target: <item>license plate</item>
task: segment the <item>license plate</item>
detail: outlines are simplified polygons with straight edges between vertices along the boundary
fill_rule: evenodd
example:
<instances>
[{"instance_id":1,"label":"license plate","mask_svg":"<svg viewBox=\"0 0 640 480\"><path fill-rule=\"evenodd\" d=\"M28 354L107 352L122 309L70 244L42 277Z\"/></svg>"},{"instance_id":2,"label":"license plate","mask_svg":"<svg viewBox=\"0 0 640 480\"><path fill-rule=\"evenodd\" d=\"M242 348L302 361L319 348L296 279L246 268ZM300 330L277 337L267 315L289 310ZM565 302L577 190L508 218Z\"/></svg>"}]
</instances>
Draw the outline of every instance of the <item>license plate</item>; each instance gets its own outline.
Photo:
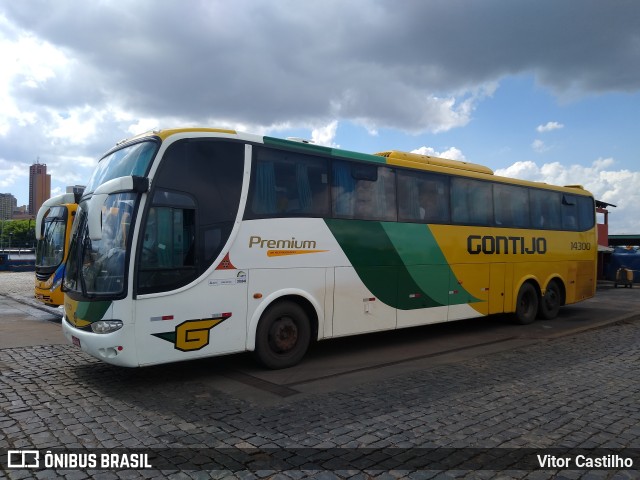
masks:
<instances>
[{"instance_id":1,"label":"license plate","mask_svg":"<svg viewBox=\"0 0 640 480\"><path fill-rule=\"evenodd\" d=\"M76 346L81 348L80 339L74 336L72 336L72 343Z\"/></svg>"}]
</instances>

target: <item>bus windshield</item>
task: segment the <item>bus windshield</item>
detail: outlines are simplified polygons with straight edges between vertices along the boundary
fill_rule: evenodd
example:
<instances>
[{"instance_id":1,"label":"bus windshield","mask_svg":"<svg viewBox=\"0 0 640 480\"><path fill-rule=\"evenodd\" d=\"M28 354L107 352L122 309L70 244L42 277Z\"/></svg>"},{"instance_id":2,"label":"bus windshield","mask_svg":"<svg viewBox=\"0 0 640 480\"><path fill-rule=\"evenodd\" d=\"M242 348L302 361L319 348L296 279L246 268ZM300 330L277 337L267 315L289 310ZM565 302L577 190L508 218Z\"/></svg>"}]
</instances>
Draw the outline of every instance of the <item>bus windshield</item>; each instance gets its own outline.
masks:
<instances>
[{"instance_id":1,"label":"bus windshield","mask_svg":"<svg viewBox=\"0 0 640 480\"><path fill-rule=\"evenodd\" d=\"M64 206L52 207L44 221L44 227L43 238L37 242L36 257L36 266L37 270L54 269L62 262L64 256L67 210Z\"/></svg>"},{"instance_id":2,"label":"bus windshield","mask_svg":"<svg viewBox=\"0 0 640 480\"><path fill-rule=\"evenodd\" d=\"M125 146L108 154L101 159L85 189L85 195L78 209L78 218L74 225L77 231L73 233L66 270L64 285L67 290L87 297L116 296L123 294L125 288L126 262L128 256L130 229L133 214L139 195L133 192L115 193L107 196L101 211L101 240L92 240L89 235L88 221L89 199L96 188L112 179L129 176L145 176L160 143L153 139L142 141Z\"/></svg>"},{"instance_id":3,"label":"bus windshield","mask_svg":"<svg viewBox=\"0 0 640 480\"><path fill-rule=\"evenodd\" d=\"M102 238L98 240L90 240L87 221L88 202L84 201L79 205L77 225L78 230L74 237L71 245L65 278L65 288L80 293L84 296L118 295L124 292L125 262L130 244L129 239L131 221L137 195L136 193L128 192L109 195L102 210Z\"/></svg>"},{"instance_id":4,"label":"bus windshield","mask_svg":"<svg viewBox=\"0 0 640 480\"><path fill-rule=\"evenodd\" d=\"M132 176L144 176L147 172L148 167L157 149L158 143L152 140L136 143L115 151L109 154L100 160L85 189L85 194L90 194L100 185L108 181L119 177Z\"/></svg>"}]
</instances>

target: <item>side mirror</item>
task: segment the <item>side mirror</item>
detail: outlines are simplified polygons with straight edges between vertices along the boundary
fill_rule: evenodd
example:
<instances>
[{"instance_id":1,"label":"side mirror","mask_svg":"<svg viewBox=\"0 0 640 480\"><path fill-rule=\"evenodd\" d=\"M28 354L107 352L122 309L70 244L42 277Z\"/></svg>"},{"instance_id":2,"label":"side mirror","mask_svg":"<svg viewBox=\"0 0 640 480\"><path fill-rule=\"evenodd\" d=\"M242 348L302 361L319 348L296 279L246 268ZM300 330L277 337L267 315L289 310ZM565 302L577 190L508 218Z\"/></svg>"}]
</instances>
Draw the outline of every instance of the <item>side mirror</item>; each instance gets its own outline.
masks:
<instances>
[{"instance_id":1,"label":"side mirror","mask_svg":"<svg viewBox=\"0 0 640 480\"><path fill-rule=\"evenodd\" d=\"M148 191L149 187L149 181L146 177L130 176L126 176L113 179L106 182L95 189L88 203L88 222L89 238L93 241L101 240L102 236L102 210L108 196L112 194L129 192L144 193Z\"/></svg>"},{"instance_id":2,"label":"side mirror","mask_svg":"<svg viewBox=\"0 0 640 480\"><path fill-rule=\"evenodd\" d=\"M50 209L52 207L69 203L76 203L75 197L73 193L68 193L66 194L62 194L48 199L43 203L41 207L38 211L36 218L35 229L35 236L36 240L40 240L43 238L42 225L44 218L46 214Z\"/></svg>"}]
</instances>

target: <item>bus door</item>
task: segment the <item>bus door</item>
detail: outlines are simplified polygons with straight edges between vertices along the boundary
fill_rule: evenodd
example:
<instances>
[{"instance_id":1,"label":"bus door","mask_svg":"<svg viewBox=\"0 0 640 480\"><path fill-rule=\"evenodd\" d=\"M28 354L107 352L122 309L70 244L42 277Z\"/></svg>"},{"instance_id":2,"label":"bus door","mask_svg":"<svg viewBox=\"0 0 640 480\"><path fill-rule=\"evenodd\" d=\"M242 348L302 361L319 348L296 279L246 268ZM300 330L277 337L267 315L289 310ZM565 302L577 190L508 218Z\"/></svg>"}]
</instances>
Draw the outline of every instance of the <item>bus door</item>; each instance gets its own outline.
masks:
<instances>
[{"instance_id":1,"label":"bus door","mask_svg":"<svg viewBox=\"0 0 640 480\"><path fill-rule=\"evenodd\" d=\"M140 364L183 360L244 350L246 334L247 288L247 271L236 268L227 261L219 262L215 270L208 270L206 274L199 273L203 268L199 264L209 265L207 245L212 242L208 238L221 237L220 228L215 225L197 232L195 204L184 194L161 192L154 201L145 218L139 246L136 283L137 293L134 316ZM161 200L165 197L172 201L168 206L162 205ZM204 244L204 249L197 247Z\"/></svg>"},{"instance_id":2,"label":"bus door","mask_svg":"<svg viewBox=\"0 0 640 480\"><path fill-rule=\"evenodd\" d=\"M151 298L140 298L135 302L136 334L140 365L151 363L186 360L192 358L240 351L244 349L246 333L246 277L242 271L226 271L221 274L217 272L185 291Z\"/></svg>"},{"instance_id":3,"label":"bus door","mask_svg":"<svg viewBox=\"0 0 640 480\"><path fill-rule=\"evenodd\" d=\"M492 263L490 266L490 271L489 310L489 314L504 313L506 278L506 263Z\"/></svg>"}]
</instances>

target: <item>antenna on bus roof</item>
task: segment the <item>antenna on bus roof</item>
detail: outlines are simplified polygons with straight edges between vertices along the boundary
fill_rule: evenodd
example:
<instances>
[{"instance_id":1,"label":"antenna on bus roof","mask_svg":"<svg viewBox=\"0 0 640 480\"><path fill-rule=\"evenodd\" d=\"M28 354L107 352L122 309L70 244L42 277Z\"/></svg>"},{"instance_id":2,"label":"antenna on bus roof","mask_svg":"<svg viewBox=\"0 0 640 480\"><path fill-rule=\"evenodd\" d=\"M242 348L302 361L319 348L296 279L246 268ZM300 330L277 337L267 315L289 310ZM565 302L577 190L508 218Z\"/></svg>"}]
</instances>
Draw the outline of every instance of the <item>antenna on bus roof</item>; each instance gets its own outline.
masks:
<instances>
[{"instance_id":1,"label":"antenna on bus roof","mask_svg":"<svg viewBox=\"0 0 640 480\"><path fill-rule=\"evenodd\" d=\"M311 140L305 139L298 137L286 137L286 140L303 143L308 144L314 144L315 142Z\"/></svg>"}]
</instances>

